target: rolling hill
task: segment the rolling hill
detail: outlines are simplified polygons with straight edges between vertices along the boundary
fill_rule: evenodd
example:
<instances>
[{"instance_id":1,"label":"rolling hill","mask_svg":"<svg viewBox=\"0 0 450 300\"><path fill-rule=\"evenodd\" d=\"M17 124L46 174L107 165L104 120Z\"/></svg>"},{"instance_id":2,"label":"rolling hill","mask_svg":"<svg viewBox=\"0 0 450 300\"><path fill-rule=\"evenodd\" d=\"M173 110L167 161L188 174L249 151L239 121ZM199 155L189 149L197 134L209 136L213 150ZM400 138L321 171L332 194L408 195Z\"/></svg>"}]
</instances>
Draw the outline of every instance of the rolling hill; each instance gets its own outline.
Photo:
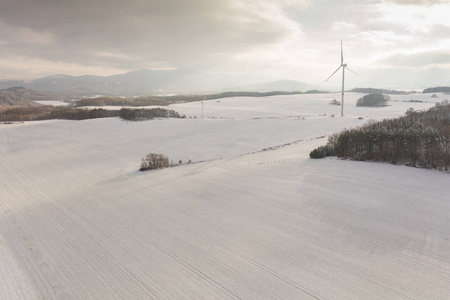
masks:
<instances>
[{"instance_id":1,"label":"rolling hill","mask_svg":"<svg viewBox=\"0 0 450 300\"><path fill-rule=\"evenodd\" d=\"M355 107L359 93L347 93L345 117L330 117L341 108L328 104L337 94L291 95L256 98L243 97L204 101L205 117L201 118L201 103L195 102L170 105L171 109L195 118L126 122L113 118L78 121L52 120L0 126L0 299L391 299L450 299L450 255L450 233L449 173L387 164L350 161L333 158L314 160L308 158L308 152L326 141L326 136L342 129L360 126L365 120L391 118L401 115L410 107L419 110L435 106L432 102L406 102L410 95L402 95L388 106L379 108ZM137 171L141 158L151 152L162 153L175 161L192 159L192 164L157 171L141 172ZM429 95L419 95L424 99L435 100Z\"/></svg>"},{"instance_id":2,"label":"rolling hill","mask_svg":"<svg viewBox=\"0 0 450 300\"><path fill-rule=\"evenodd\" d=\"M38 106L40 105L33 101L39 100L41 101L44 100L54 100L59 99L57 95L28 89L21 87L11 87L13 88L4 89L0 90L0 107L8 107L23 106L28 107Z\"/></svg>"}]
</instances>

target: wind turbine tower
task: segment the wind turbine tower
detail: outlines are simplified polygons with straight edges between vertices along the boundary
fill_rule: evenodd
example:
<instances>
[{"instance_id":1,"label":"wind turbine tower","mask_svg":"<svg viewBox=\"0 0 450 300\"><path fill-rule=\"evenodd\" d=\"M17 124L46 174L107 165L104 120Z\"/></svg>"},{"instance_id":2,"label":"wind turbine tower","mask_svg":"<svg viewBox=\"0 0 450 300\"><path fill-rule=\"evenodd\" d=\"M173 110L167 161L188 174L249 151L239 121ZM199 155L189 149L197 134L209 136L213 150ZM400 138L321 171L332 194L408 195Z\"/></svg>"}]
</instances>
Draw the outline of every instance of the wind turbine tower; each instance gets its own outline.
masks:
<instances>
[{"instance_id":1,"label":"wind turbine tower","mask_svg":"<svg viewBox=\"0 0 450 300\"><path fill-rule=\"evenodd\" d=\"M357 73L348 68L347 64L344 63L343 55L342 40L341 38L341 64L336 71L332 73L330 77L324 82L327 82L341 67L342 69L342 90L341 109L341 117L343 116L344 112L344 83L345 73L345 69L347 69L353 73L357 75Z\"/></svg>"}]
</instances>

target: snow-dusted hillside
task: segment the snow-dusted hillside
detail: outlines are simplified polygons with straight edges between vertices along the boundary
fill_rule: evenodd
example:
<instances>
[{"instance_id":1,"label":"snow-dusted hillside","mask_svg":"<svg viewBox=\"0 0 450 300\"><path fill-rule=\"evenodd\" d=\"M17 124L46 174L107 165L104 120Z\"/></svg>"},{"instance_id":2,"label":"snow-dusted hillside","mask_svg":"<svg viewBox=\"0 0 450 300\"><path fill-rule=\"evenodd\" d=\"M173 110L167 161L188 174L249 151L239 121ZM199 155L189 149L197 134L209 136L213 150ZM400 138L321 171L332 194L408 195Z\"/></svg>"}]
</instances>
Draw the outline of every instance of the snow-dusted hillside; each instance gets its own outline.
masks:
<instances>
[{"instance_id":1,"label":"snow-dusted hillside","mask_svg":"<svg viewBox=\"0 0 450 300\"><path fill-rule=\"evenodd\" d=\"M450 295L450 198L449 175L441 172L384 164L356 162L333 159L313 160L308 158L309 151L327 141L325 136L342 129L360 125L369 120L402 115L408 108L427 109L435 104L399 102L414 99L432 101L428 95L416 95L409 99L399 99L382 108L357 108L354 103L362 95L349 93L346 99L346 117L338 117L341 108L327 103L340 95L302 95L259 98L235 98L205 101L203 119L201 119L201 103L178 104L170 107L189 118L126 123L115 118L78 121L44 121L0 126L0 299L404 299L448 299ZM141 158L150 152L164 153L175 161L191 159L195 163L174 168L141 173L137 171Z\"/></svg>"}]
</instances>

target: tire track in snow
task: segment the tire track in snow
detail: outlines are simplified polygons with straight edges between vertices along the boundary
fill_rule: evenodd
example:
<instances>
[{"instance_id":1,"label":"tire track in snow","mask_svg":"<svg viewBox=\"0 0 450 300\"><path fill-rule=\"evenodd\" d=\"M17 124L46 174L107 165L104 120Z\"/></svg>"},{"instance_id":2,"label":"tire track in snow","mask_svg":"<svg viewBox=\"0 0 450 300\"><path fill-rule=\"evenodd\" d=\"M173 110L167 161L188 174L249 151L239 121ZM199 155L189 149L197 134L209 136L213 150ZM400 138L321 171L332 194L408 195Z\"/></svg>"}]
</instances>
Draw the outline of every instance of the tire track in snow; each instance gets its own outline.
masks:
<instances>
[{"instance_id":1,"label":"tire track in snow","mask_svg":"<svg viewBox=\"0 0 450 300\"><path fill-rule=\"evenodd\" d=\"M248 257L218 242L201 235L194 231L189 229L178 222L168 217L154 211L153 213L172 222L184 230L212 244L214 244L220 248L233 255L240 258L245 261L251 264L268 273L286 283L292 286L315 299L322 299L310 291L307 290L297 284L291 280L280 275L274 272L263 265ZM170 234L169 232L165 231L166 234ZM202 253L205 255L207 253Z\"/></svg>"},{"instance_id":2,"label":"tire track in snow","mask_svg":"<svg viewBox=\"0 0 450 300\"><path fill-rule=\"evenodd\" d=\"M211 277L207 275L203 272L171 251L165 248L152 239L149 238L128 224L124 222L109 212L94 204L97 209L120 225L138 236L143 240L148 242L167 255L180 263L187 268L193 273L198 275L201 278L213 285L233 299L242 299L230 291L222 286ZM70 221L94 244L99 248L100 252L105 254L111 259L107 261L114 262L119 268L124 268L120 263L115 260L115 256L113 255L105 248L79 226L68 218L66 218ZM89 224L89 228L97 229L97 232L101 232L101 228L97 226L88 219L78 214L77 211L72 211L72 216L77 216ZM122 269L133 277L145 287L143 282L133 275L133 272L129 271ZM92 203L88 203L87 201L80 201L85 203L86 207L92 206ZM162 299L166 297L159 296L154 299ZM62 212L60 213L66 217L66 215Z\"/></svg>"},{"instance_id":3,"label":"tire track in snow","mask_svg":"<svg viewBox=\"0 0 450 300\"><path fill-rule=\"evenodd\" d=\"M399 296L402 295L406 298L412 299L411 298L411 297L406 296L408 295L403 294L396 289L391 289L393 292L398 294ZM429 276L433 276L433 274L431 273L423 273L424 275ZM367 280L376 284L378 284L371 280L370 277L366 277ZM373 240L369 240L365 239L366 242L371 243L372 241ZM416 271L420 272L420 270L415 268L412 268ZM404 267L410 268L413 266L406 266ZM444 278L436 277L442 280ZM357 237L353 235L352 238L353 238ZM311 241L312 244L315 241ZM395 262L393 259L392 262ZM391 249L389 248L389 250L393 250ZM330 254L332 253L331 251ZM385 274L388 275L390 274ZM192 233L194 233L193 231Z\"/></svg>"},{"instance_id":4,"label":"tire track in snow","mask_svg":"<svg viewBox=\"0 0 450 300\"><path fill-rule=\"evenodd\" d=\"M263 290L258 287L251 282L246 279L238 274L227 266L206 252L179 238L175 235L161 227L153 225L147 224L148 225L167 236L172 238L177 241L177 242L186 246L201 254L201 256L207 258L212 262L213 262L222 268L232 273L236 276L242 281L244 281L253 286L263 293L270 296L274 299L277 299L277 296L274 295L265 290ZM220 245L211 241L213 240L206 239L202 236L198 234L194 235L201 238L205 241L211 242L216 245ZM162 217L164 216L154 211L152 211L153 214ZM115 205L118 210L123 210L123 208L117 205ZM105 211L103 212L118 220L111 214ZM127 225L125 225L129 228L134 228ZM164 217L164 219L171 220ZM185 230L191 233L191 231ZM122 222L123 224L127 223ZM235 296L238 297L241 299L239 296Z\"/></svg>"},{"instance_id":5,"label":"tire track in snow","mask_svg":"<svg viewBox=\"0 0 450 300\"><path fill-rule=\"evenodd\" d=\"M211 283L233 299L242 299L228 289L224 287L210 276L209 276L173 252L165 248L158 243L154 240L149 238L145 235L128 224L118 218L114 215L99 207L96 207L106 215L113 219L118 223L144 240L147 241L160 250L189 269L200 277ZM160 229L157 227L151 226L156 229Z\"/></svg>"},{"instance_id":6,"label":"tire track in snow","mask_svg":"<svg viewBox=\"0 0 450 300\"><path fill-rule=\"evenodd\" d=\"M299 285L293 281L273 271L269 268L263 265L243 254L228 247L223 244L202 235L195 231L190 229L172 218L152 210L152 213L175 224L178 227L189 233L202 239L203 240L215 245L228 253L237 257L253 265L271 275L298 289L312 297L316 299L321 299L320 297L312 292L307 290ZM395 290L391 289L393 293L400 295L408 299L413 299ZM378 286L379 284L373 281L370 278L366 277L364 278ZM309 245L314 245L314 241L309 240ZM325 250L330 254L334 251L325 249ZM322 250L325 248L316 247L318 250ZM328 265L331 261L323 261ZM311 257L315 259L321 260L320 258L316 257ZM161 229L160 229L169 235L170 233ZM310 271L318 272L319 271L310 269ZM344 281L342 284L347 285Z\"/></svg>"}]
</instances>

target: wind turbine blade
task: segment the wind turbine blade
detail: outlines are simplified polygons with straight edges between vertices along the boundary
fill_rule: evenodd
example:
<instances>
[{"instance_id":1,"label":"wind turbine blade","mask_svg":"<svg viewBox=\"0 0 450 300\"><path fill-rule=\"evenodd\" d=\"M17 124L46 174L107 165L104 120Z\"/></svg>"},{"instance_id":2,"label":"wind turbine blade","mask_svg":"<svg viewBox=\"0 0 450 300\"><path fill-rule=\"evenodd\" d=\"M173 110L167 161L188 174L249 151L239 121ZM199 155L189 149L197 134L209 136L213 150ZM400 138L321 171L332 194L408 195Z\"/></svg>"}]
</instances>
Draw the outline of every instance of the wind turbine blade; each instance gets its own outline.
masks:
<instances>
[{"instance_id":1,"label":"wind turbine blade","mask_svg":"<svg viewBox=\"0 0 450 300\"><path fill-rule=\"evenodd\" d=\"M341 66L343 63L343 51L342 42L342 38L341 40Z\"/></svg>"},{"instance_id":2,"label":"wind turbine blade","mask_svg":"<svg viewBox=\"0 0 450 300\"><path fill-rule=\"evenodd\" d=\"M351 68L346 67L346 69L350 71L356 75L359 75L357 73L350 69Z\"/></svg>"},{"instance_id":3,"label":"wind turbine blade","mask_svg":"<svg viewBox=\"0 0 450 300\"><path fill-rule=\"evenodd\" d=\"M331 76L324 82L326 82L339 70L342 66L343 65L339 66L337 70L331 74Z\"/></svg>"}]
</instances>

